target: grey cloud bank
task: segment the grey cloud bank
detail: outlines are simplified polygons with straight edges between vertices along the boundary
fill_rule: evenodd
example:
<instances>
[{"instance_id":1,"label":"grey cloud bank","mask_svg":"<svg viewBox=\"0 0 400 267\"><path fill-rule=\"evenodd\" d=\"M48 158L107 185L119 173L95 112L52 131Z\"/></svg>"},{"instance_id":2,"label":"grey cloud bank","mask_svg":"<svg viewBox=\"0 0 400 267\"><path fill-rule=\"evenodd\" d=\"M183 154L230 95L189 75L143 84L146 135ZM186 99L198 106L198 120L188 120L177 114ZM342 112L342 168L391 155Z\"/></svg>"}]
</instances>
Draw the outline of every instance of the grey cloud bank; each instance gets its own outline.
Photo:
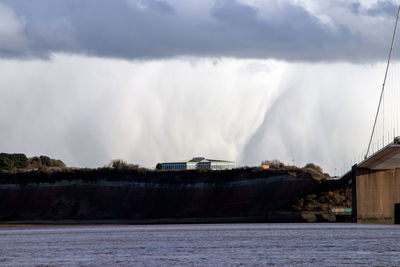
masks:
<instances>
[{"instance_id":1,"label":"grey cloud bank","mask_svg":"<svg viewBox=\"0 0 400 267\"><path fill-rule=\"evenodd\" d=\"M31 156L43 154L62 159L70 166L95 167L107 164L111 159L120 158L149 167L160 161L189 158L196 155L236 160L242 165L258 165L261 160L277 158L289 164L293 159L298 166L312 161L331 171L361 151L367 143L383 77L384 65L376 62L386 60L397 7L392 1L320 0L238 1L204 0L200 1L80 0L0 0L0 140L0 151L25 153Z\"/></svg>"},{"instance_id":2,"label":"grey cloud bank","mask_svg":"<svg viewBox=\"0 0 400 267\"><path fill-rule=\"evenodd\" d=\"M47 57L54 53L67 53L128 59L151 59L168 58L184 56L254 58L271 58L290 61L372 61L385 59L387 52L387 42L381 42L389 38L397 8L392 1L380 1L367 5L359 1L311 1L313 9L304 2L295 1L249 1L248 5L242 2L221 0L207 1L197 10L189 9L178 1L100 0L42 0L36 1L14 0L0 0L0 15L3 24L0 28L0 54L4 57ZM371 24L375 27L374 34L369 33Z\"/></svg>"}]
</instances>

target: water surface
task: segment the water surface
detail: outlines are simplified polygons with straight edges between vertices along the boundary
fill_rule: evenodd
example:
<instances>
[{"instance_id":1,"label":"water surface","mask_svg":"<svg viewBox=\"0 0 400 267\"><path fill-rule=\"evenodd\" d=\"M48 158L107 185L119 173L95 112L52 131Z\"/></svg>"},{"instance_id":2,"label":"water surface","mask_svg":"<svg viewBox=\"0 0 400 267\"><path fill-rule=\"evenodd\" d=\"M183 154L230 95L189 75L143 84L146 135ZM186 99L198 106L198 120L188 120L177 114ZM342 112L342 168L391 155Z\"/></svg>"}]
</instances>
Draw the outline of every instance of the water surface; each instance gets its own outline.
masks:
<instances>
[{"instance_id":1,"label":"water surface","mask_svg":"<svg viewBox=\"0 0 400 267\"><path fill-rule=\"evenodd\" d=\"M6 228L0 229L0 266L160 266L171 265L186 266L239 266L243 265L262 266L352 266L356 265L367 266L400 266L400 227L396 225L319 224L210 224L206 225L157 225L135 226L53 226Z\"/></svg>"}]
</instances>

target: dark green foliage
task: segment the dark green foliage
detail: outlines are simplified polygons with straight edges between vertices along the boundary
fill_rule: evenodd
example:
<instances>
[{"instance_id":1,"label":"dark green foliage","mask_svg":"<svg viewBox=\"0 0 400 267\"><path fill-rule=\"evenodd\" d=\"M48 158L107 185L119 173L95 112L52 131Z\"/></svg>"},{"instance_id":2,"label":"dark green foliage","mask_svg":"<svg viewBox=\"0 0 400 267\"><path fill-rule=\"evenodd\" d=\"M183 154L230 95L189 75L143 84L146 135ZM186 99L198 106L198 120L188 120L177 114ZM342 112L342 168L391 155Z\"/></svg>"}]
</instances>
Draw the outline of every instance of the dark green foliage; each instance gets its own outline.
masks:
<instances>
[{"instance_id":1,"label":"dark green foliage","mask_svg":"<svg viewBox=\"0 0 400 267\"><path fill-rule=\"evenodd\" d=\"M33 157L29 159L29 162L30 168L38 168L42 165L41 161L39 157Z\"/></svg>"},{"instance_id":2,"label":"dark green foliage","mask_svg":"<svg viewBox=\"0 0 400 267\"><path fill-rule=\"evenodd\" d=\"M116 159L118 160L113 160L110 164L112 168L121 170L125 169L126 170L138 169L139 166L138 165L130 164L120 159Z\"/></svg>"},{"instance_id":3,"label":"dark green foliage","mask_svg":"<svg viewBox=\"0 0 400 267\"><path fill-rule=\"evenodd\" d=\"M19 169L28 167L28 158L23 154L14 154L0 153L0 170L8 170Z\"/></svg>"},{"instance_id":4,"label":"dark green foliage","mask_svg":"<svg viewBox=\"0 0 400 267\"><path fill-rule=\"evenodd\" d=\"M26 168L28 165L28 159L25 154L12 154L13 156L14 162L16 167L19 168Z\"/></svg>"},{"instance_id":5,"label":"dark green foliage","mask_svg":"<svg viewBox=\"0 0 400 267\"><path fill-rule=\"evenodd\" d=\"M19 171L17 172L26 171L38 170L40 169L49 172L51 171L51 168L60 168L64 169L67 166L60 160L52 159L46 156L34 157L28 159L25 154L14 154L0 153L0 171L5 172L12 172Z\"/></svg>"},{"instance_id":6,"label":"dark green foliage","mask_svg":"<svg viewBox=\"0 0 400 267\"><path fill-rule=\"evenodd\" d=\"M162 168L162 164L161 163L157 163L156 168L157 170L161 170Z\"/></svg>"},{"instance_id":7,"label":"dark green foliage","mask_svg":"<svg viewBox=\"0 0 400 267\"><path fill-rule=\"evenodd\" d=\"M47 167L59 167L64 168L67 166L60 160L52 159L47 156L40 156L40 160L41 164Z\"/></svg>"},{"instance_id":8,"label":"dark green foliage","mask_svg":"<svg viewBox=\"0 0 400 267\"><path fill-rule=\"evenodd\" d=\"M40 156L40 160L42 164L46 166L50 166L51 164L51 159L47 156L42 156L44 155Z\"/></svg>"}]
</instances>

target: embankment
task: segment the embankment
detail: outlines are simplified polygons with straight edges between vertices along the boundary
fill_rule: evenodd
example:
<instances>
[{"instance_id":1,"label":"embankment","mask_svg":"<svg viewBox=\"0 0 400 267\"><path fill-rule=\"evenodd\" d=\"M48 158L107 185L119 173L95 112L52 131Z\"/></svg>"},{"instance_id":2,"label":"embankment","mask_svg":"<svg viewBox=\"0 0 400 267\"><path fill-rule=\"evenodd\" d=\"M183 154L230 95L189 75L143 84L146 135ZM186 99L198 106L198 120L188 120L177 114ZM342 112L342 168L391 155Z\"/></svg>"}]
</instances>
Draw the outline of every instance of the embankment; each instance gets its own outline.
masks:
<instances>
[{"instance_id":1,"label":"embankment","mask_svg":"<svg viewBox=\"0 0 400 267\"><path fill-rule=\"evenodd\" d=\"M254 222L276 220L275 213L295 200L326 186L322 175L312 170L297 169L275 170L241 169L225 171L191 171L169 172L145 171L120 171L105 169L98 170L79 170L66 172L5 174L0 174L0 221L59 222L67 221L82 222L100 221L106 222L156 223L203 222ZM306 221L296 211L285 219L291 221Z\"/></svg>"}]
</instances>

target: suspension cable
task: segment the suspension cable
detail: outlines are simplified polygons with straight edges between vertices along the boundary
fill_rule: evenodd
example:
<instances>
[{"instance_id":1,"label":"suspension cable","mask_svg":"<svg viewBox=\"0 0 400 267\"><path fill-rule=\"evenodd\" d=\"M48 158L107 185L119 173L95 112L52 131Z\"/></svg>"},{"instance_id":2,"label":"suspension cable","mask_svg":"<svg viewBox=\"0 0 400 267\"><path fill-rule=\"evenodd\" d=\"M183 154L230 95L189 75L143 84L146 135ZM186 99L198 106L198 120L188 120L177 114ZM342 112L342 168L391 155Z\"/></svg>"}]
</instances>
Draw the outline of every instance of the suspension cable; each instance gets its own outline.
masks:
<instances>
[{"instance_id":1,"label":"suspension cable","mask_svg":"<svg viewBox=\"0 0 400 267\"><path fill-rule=\"evenodd\" d=\"M389 69L392 52L394 45L396 34L397 28L400 12L400 4L397 13L396 21L395 23L393 35L391 45L388 59L386 69L383 83L379 101L377 112L375 118L371 135L367 151L365 155L365 160L368 156L368 155L372 141L375 130L378 117L382 100L386 82L387 77Z\"/></svg>"}]
</instances>

